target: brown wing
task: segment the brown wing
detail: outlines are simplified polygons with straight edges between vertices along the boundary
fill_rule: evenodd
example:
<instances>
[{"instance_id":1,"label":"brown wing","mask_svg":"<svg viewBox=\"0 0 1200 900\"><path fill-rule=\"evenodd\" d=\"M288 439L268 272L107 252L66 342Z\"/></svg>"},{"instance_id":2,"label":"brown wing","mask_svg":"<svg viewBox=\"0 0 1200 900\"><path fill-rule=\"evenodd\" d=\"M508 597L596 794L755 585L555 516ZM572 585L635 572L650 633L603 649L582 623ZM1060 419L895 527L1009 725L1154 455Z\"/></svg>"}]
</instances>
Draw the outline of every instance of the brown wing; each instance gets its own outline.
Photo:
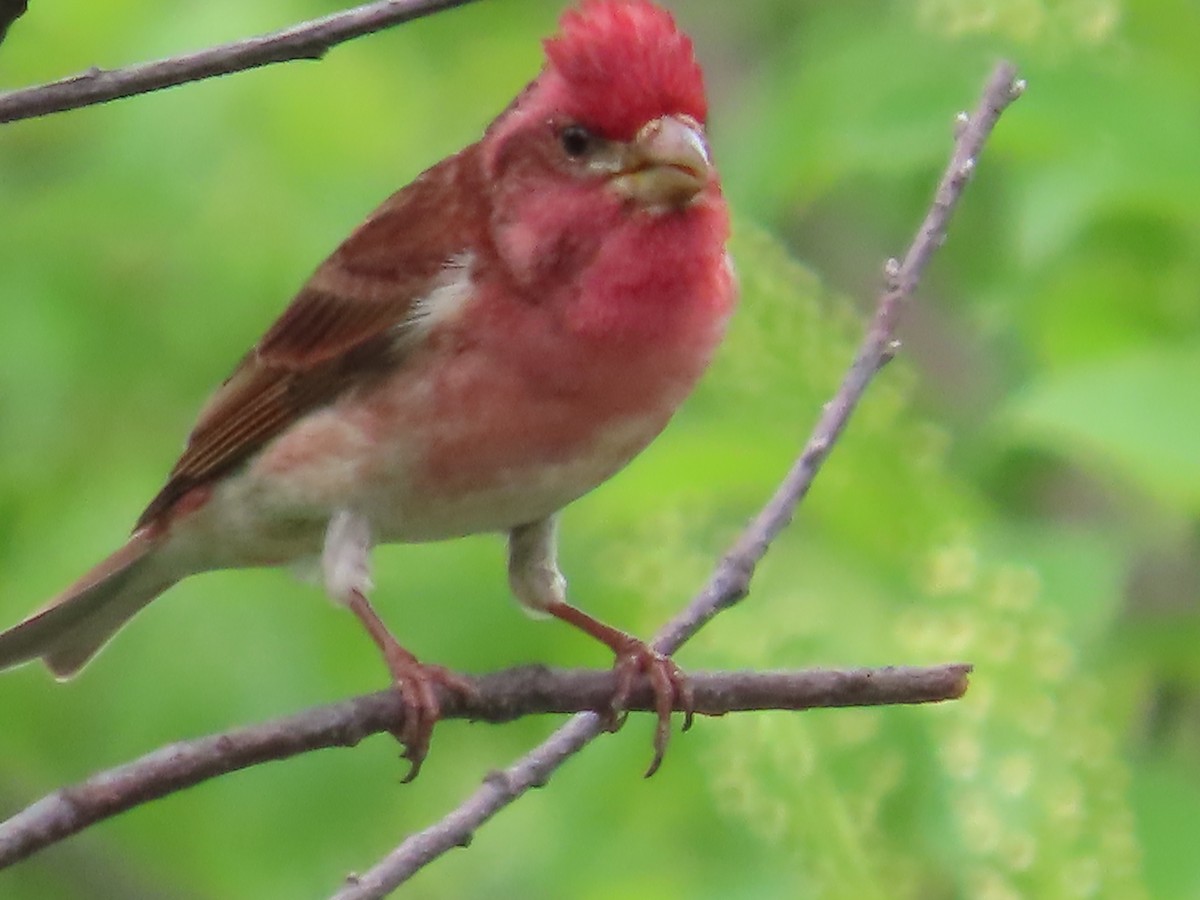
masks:
<instances>
[{"instance_id":1,"label":"brown wing","mask_svg":"<svg viewBox=\"0 0 1200 900\"><path fill-rule=\"evenodd\" d=\"M137 529L157 520L185 493L235 467L304 414L335 399L348 388L400 361L396 328L403 328L414 302L427 293L447 261L478 242L485 226L484 195L476 189L474 146L432 168L386 201L320 266L292 302L204 407L168 480L137 522Z\"/></svg>"}]
</instances>

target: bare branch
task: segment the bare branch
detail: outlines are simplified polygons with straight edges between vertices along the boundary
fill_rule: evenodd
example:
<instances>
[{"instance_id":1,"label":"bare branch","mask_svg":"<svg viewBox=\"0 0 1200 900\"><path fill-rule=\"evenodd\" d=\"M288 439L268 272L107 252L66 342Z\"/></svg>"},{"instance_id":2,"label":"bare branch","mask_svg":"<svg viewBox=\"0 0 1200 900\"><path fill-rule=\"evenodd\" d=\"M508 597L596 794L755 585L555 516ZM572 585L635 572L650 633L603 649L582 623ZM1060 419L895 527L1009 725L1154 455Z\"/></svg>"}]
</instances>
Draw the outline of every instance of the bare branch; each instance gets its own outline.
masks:
<instances>
[{"instance_id":1,"label":"bare branch","mask_svg":"<svg viewBox=\"0 0 1200 900\"><path fill-rule=\"evenodd\" d=\"M198 739L174 743L49 795L0 824L0 870L103 819L225 773L329 747L352 747L371 734L402 731L406 710L397 692L389 690L303 711L291 716ZM712 716L751 710L802 710L811 708L923 703L955 699L965 693L970 666L961 664L927 668L896 668L765 673L694 673L695 713ZM602 708L611 700L615 686L612 671L557 670L532 665L471 679L478 696L468 699L442 688L438 694L444 717L498 723L533 714L577 712ZM644 678L630 701L633 711L654 711L654 696Z\"/></svg>"},{"instance_id":2,"label":"bare branch","mask_svg":"<svg viewBox=\"0 0 1200 900\"><path fill-rule=\"evenodd\" d=\"M0 123L42 116L280 62L321 59L328 50L340 43L442 10L465 4L473 0L381 0L266 34L191 53L112 70L96 68L51 83L0 93ZM0 24L11 14L2 12L14 0L0 0Z\"/></svg>"},{"instance_id":3,"label":"bare branch","mask_svg":"<svg viewBox=\"0 0 1200 900\"><path fill-rule=\"evenodd\" d=\"M1011 64L1002 61L991 74L976 111L964 122L957 122L953 154L927 214L902 262L888 265L886 283L867 334L839 390L826 406L801 454L769 502L753 520L695 598L658 633L653 645L659 652L672 653L717 614L746 596L757 564L792 517L874 375L897 351L895 334L899 316L935 250L943 243L949 219L975 167L975 162L1000 115L1024 88ZM430 862L454 847L465 846L476 829L530 788L544 784L559 766L602 732L601 720L595 713L581 713L510 767L492 775L469 797L437 823L409 837L366 873L350 878L333 900L370 900L386 895Z\"/></svg>"}]
</instances>

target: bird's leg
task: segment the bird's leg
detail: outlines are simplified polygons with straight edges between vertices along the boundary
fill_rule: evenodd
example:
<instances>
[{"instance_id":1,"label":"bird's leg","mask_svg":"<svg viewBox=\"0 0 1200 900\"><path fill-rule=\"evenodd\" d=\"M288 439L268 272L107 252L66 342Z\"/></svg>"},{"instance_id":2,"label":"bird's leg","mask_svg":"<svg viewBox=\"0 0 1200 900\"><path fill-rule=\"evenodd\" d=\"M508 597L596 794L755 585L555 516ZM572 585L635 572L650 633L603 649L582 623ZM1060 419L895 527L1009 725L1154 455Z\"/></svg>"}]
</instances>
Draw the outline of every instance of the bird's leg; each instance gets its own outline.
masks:
<instances>
[{"instance_id":1,"label":"bird's leg","mask_svg":"<svg viewBox=\"0 0 1200 900\"><path fill-rule=\"evenodd\" d=\"M327 591L336 600L343 603L357 616L379 648L405 706L406 713L403 728L393 733L405 748L403 756L411 763L403 782L410 782L418 774L429 747L432 731L441 714L436 688L441 685L465 696L474 695L474 688L466 680L442 667L423 664L414 655L399 644L368 601L367 594L372 587L369 562L371 543L369 524L363 517L341 510L333 516L327 529L322 558L322 568Z\"/></svg>"},{"instance_id":2,"label":"bird's leg","mask_svg":"<svg viewBox=\"0 0 1200 900\"><path fill-rule=\"evenodd\" d=\"M661 763L670 736L670 714L676 707L684 712L684 731L690 727L693 717L693 694L689 681L672 659L654 650L640 639L607 625L566 602L566 582L557 566L556 515L512 529L509 536L509 577L511 588L521 603L535 613L548 614L572 625L608 646L615 654L616 690L606 716L608 730L615 731L623 724L628 701L637 676L646 673L654 693L658 724L654 743L655 755L646 775L652 775Z\"/></svg>"}]
</instances>

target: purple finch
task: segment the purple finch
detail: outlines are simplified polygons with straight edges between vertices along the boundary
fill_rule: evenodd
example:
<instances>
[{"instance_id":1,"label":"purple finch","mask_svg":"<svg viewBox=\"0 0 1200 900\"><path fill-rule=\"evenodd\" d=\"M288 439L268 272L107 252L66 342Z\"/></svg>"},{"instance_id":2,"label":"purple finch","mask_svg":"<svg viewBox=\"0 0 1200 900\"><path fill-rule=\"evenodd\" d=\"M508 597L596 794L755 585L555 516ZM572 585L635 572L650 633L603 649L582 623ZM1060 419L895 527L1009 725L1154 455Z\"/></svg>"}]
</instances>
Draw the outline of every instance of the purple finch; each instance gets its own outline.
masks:
<instances>
[{"instance_id":1,"label":"purple finch","mask_svg":"<svg viewBox=\"0 0 1200 900\"><path fill-rule=\"evenodd\" d=\"M691 43L668 14L645 0L592 0L563 16L558 34L545 42L544 69L473 145L432 167L383 203L319 268L202 410L183 454L124 545L42 609L0 636L0 669L40 657L60 679L74 675L131 617L178 580L201 571L319 560L327 592L364 621L410 709L402 735L415 776L438 713L435 684L469 691L467 683L442 669L422 664L396 642L368 603L370 551L374 543L436 541L479 532L508 533L510 588L527 609L567 621L608 645L616 655L617 687L610 716L614 726L637 674L646 673L654 687L659 718L654 769L662 757L673 707L691 712L686 680L670 660L569 604L555 558L558 511L619 471L660 432L708 365L736 298L727 254L728 216L705 138L706 98Z\"/></svg>"}]
</instances>

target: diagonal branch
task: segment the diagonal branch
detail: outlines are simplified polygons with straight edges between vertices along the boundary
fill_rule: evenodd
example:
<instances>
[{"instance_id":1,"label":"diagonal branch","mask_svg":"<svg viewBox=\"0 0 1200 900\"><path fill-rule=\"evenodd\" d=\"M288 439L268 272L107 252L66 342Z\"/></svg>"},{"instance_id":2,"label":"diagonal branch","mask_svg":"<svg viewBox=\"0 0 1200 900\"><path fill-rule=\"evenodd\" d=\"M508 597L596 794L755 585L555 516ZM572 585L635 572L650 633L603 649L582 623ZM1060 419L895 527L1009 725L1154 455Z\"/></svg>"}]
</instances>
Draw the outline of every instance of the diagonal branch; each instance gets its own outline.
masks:
<instances>
[{"instance_id":1,"label":"diagonal branch","mask_svg":"<svg viewBox=\"0 0 1200 900\"><path fill-rule=\"evenodd\" d=\"M0 870L101 820L220 775L319 749L354 746L370 734L402 731L406 710L397 692L389 690L303 711L291 716L198 739L177 742L48 795L0 824ZM699 673L692 675L696 714L717 716L740 711L923 703L954 699L965 693L970 666L961 664L926 668L898 668L761 673ZM442 688L438 695L444 717L498 723L533 714L575 712L603 708L610 702L615 686L612 671L558 670L532 665L470 679L478 693L469 698ZM654 711L654 697L644 677L631 698L631 710Z\"/></svg>"},{"instance_id":2,"label":"diagonal branch","mask_svg":"<svg viewBox=\"0 0 1200 900\"><path fill-rule=\"evenodd\" d=\"M1025 88L1012 65L1003 61L992 71L975 113L960 116L952 155L929 210L902 262L890 259L885 271L887 282L864 340L836 395L826 404L807 444L770 501L753 520L691 603L660 630L652 646L661 652L672 653L717 614L746 596L755 568L779 533L787 526L872 378L899 348L895 338L898 319L935 250L943 243L950 218L975 167L975 162L1000 115ZM543 785L566 760L602 733L601 718L594 713L581 713L508 768L488 776L480 787L442 820L407 839L364 874L350 877L333 900L370 900L384 896L449 849L467 845L475 830L531 788Z\"/></svg>"},{"instance_id":3,"label":"diagonal branch","mask_svg":"<svg viewBox=\"0 0 1200 900\"><path fill-rule=\"evenodd\" d=\"M50 83L0 93L0 123L42 116L276 63L306 59L315 60L340 43L446 9L465 4L473 0L380 0L256 37L243 39L192 53L110 70L94 67L82 73ZM1 0L0 12L6 3L18 13L0 13L0 24L6 16L13 20L23 9L23 3Z\"/></svg>"}]
</instances>

